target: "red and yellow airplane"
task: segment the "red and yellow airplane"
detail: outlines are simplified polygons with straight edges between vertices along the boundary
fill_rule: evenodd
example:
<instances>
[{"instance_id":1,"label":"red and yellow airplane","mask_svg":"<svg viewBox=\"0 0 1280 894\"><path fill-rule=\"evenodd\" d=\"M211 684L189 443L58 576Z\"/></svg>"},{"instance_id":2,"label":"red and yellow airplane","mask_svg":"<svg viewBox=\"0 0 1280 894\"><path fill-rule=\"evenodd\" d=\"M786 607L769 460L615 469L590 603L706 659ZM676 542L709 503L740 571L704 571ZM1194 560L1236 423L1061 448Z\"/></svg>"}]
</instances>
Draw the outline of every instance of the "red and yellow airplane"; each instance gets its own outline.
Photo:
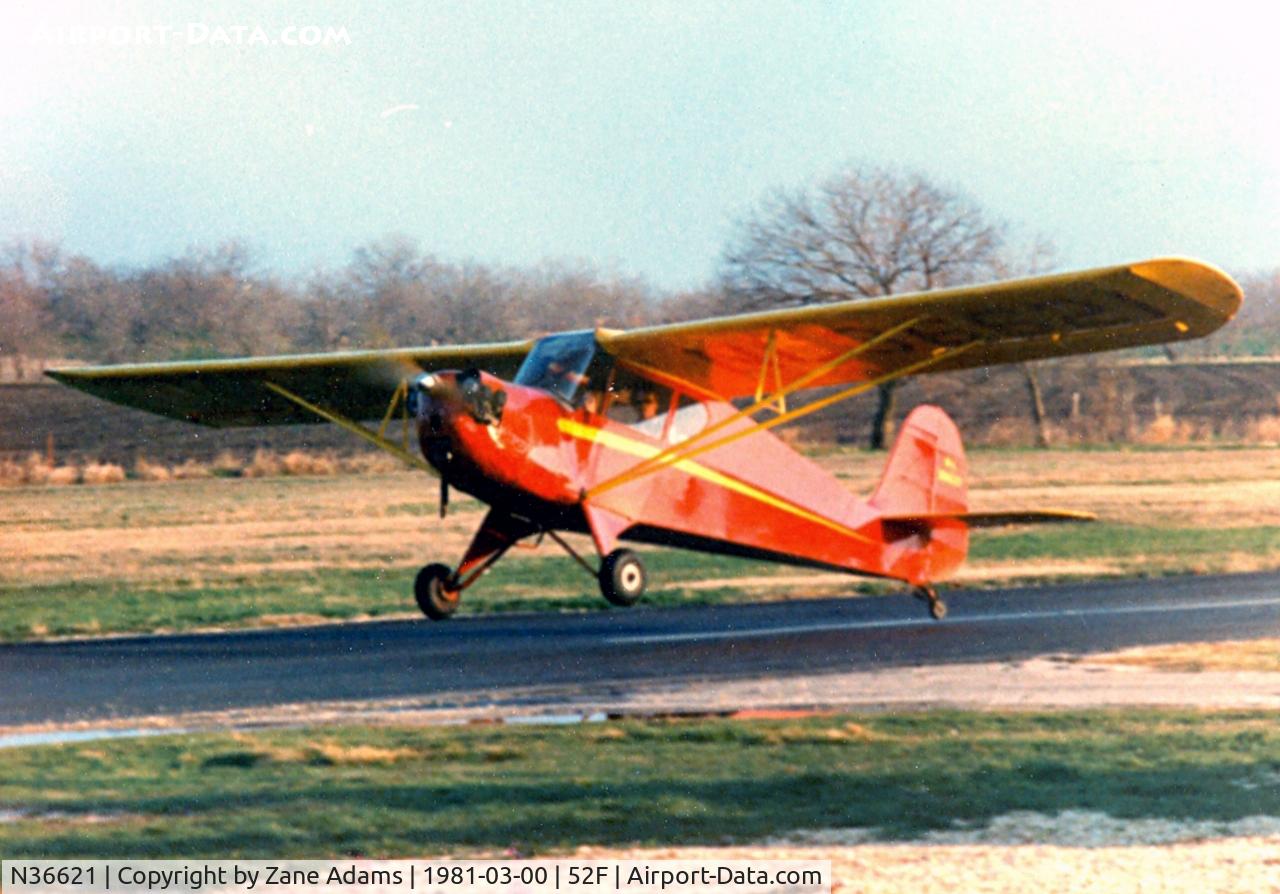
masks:
<instances>
[{"instance_id":1,"label":"red and yellow airplane","mask_svg":"<svg viewBox=\"0 0 1280 894\"><path fill-rule=\"evenodd\" d=\"M957 428L941 409L922 405L907 416L878 487L866 500L847 491L836 478L774 437L770 429L901 377L1196 338L1231 320L1242 300L1241 290L1224 272L1195 260L1170 258L1094 270L870 300L809 306L623 331L584 330L510 343L65 369L49 372L55 379L110 400L211 427L332 421L412 464L440 474L442 513L452 485L491 507L458 565L428 564L416 576L415 597L425 615L440 620L456 612L461 594L514 545L525 538L550 536L596 576L606 600L628 606L643 595L647 578L640 556L618 543L632 541L772 560L908 582L939 619L946 610L933 585L954 572L966 557L970 527L1017 522L1079 520L1090 516L1052 511L973 513L968 511L966 460ZM593 569L559 534L589 533L602 561ZM801 406L787 405L796 393L816 388L835 389ZM402 443L388 437L388 425L398 415L406 422ZM416 427L422 457L409 450L408 432Z\"/></svg>"}]
</instances>

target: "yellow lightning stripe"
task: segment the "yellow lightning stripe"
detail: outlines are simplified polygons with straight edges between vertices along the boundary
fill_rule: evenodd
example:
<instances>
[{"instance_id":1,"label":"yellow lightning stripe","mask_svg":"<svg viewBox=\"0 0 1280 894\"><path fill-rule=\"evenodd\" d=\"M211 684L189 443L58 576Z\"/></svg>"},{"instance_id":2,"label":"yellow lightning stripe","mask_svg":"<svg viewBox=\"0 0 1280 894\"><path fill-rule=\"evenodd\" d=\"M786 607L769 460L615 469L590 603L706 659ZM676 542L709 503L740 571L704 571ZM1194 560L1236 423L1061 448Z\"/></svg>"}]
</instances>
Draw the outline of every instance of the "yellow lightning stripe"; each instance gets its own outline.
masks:
<instances>
[{"instance_id":1,"label":"yellow lightning stripe","mask_svg":"<svg viewBox=\"0 0 1280 894\"><path fill-rule=\"evenodd\" d=\"M849 537L873 545L878 545L875 541L843 525L691 460L677 460L669 464L686 473L718 485ZM661 449L596 427L583 424L571 419L562 419L558 420L559 430L569 436L592 442L638 458L647 459L660 453Z\"/></svg>"}]
</instances>

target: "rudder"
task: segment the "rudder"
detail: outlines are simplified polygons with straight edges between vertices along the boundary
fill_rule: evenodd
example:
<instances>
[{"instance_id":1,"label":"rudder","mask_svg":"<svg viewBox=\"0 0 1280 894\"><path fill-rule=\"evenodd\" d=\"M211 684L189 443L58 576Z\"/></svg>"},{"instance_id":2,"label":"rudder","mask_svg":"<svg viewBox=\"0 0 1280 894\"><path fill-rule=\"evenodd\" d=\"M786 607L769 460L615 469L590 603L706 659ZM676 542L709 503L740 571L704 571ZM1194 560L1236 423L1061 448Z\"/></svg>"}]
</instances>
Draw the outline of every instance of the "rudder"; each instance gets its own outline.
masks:
<instances>
[{"instance_id":1,"label":"rudder","mask_svg":"<svg viewBox=\"0 0 1280 894\"><path fill-rule=\"evenodd\" d=\"M967 513L967 463L958 429L948 415L935 405L920 405L907 416L892 450L881 480L869 502L880 514L885 546L883 561L886 574L917 584L927 584L948 576L962 564L968 551L968 525L957 517Z\"/></svg>"},{"instance_id":2,"label":"rudder","mask_svg":"<svg viewBox=\"0 0 1280 894\"><path fill-rule=\"evenodd\" d=\"M915 408L907 417L896 440L880 482L870 499L870 503L886 515L901 516L935 514L962 514L967 512L967 464L959 432L953 421L940 407L922 405Z\"/></svg>"}]
</instances>

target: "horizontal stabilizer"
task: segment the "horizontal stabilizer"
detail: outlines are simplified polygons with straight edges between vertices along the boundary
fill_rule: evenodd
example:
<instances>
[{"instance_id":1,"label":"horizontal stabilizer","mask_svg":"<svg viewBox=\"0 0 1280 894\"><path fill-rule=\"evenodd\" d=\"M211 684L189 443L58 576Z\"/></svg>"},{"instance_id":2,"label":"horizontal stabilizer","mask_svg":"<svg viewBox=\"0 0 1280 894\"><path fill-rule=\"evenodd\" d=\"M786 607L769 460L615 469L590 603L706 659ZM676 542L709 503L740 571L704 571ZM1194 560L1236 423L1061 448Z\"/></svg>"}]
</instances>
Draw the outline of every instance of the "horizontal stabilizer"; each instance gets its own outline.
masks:
<instances>
[{"instance_id":1,"label":"horizontal stabilizer","mask_svg":"<svg viewBox=\"0 0 1280 894\"><path fill-rule=\"evenodd\" d=\"M886 515L881 517L881 521L901 525L929 526L944 521L961 521L971 528L996 527L1021 524L1076 523L1096 521L1098 517L1091 513L1062 510L1015 510L994 512L938 513L902 515Z\"/></svg>"}]
</instances>

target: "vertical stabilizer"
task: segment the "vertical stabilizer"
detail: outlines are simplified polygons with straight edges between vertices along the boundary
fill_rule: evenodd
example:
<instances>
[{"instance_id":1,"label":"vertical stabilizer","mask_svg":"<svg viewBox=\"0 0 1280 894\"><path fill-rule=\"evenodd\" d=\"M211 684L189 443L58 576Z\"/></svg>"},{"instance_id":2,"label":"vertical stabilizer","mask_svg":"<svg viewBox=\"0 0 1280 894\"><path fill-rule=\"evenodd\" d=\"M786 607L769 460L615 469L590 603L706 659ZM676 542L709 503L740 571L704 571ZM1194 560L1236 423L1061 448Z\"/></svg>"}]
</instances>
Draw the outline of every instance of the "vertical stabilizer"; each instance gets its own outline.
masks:
<instances>
[{"instance_id":1,"label":"vertical stabilizer","mask_svg":"<svg viewBox=\"0 0 1280 894\"><path fill-rule=\"evenodd\" d=\"M870 502L884 514L897 516L947 514L962 514L968 511L967 486L967 464L959 432L954 423L946 413L936 406L922 405L913 410L905 420L892 450L881 480Z\"/></svg>"},{"instance_id":2,"label":"vertical stabilizer","mask_svg":"<svg viewBox=\"0 0 1280 894\"><path fill-rule=\"evenodd\" d=\"M904 421L879 484L869 502L881 515L886 544L885 564L891 574L919 584L944 578L960 565L968 552L968 525L957 517L967 513L967 464L959 432L949 416L938 407L923 404L912 411Z\"/></svg>"}]
</instances>

